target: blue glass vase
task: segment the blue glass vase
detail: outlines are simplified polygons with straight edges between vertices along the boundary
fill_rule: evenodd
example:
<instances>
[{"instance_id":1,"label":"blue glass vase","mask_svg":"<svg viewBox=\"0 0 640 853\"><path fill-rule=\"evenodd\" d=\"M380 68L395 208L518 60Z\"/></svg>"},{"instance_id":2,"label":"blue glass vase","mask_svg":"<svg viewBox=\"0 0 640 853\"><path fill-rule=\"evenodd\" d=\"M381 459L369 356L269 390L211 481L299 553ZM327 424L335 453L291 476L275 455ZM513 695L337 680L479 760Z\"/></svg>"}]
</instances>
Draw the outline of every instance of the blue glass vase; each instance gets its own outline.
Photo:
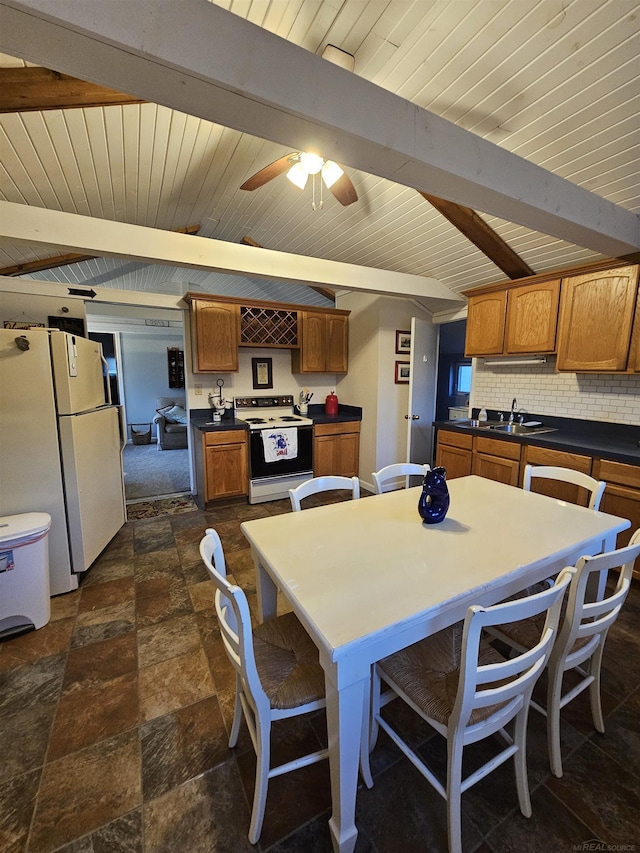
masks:
<instances>
[{"instance_id":1,"label":"blue glass vase","mask_svg":"<svg viewBox=\"0 0 640 853\"><path fill-rule=\"evenodd\" d=\"M423 481L423 488L418 505L418 511L424 523L432 524L441 522L445 517L449 508L450 498L446 481L446 469L442 467L435 467L426 474Z\"/></svg>"}]
</instances>

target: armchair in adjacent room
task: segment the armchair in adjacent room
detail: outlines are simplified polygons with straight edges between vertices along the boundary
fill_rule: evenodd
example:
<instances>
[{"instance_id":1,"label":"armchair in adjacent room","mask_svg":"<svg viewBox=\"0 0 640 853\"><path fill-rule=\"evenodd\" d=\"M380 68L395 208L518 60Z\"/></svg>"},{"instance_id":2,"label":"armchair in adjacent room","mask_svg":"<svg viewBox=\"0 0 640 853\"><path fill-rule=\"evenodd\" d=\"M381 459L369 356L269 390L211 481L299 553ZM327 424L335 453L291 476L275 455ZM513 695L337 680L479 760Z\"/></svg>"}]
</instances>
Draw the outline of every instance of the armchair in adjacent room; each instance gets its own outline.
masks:
<instances>
[{"instance_id":1,"label":"armchair in adjacent room","mask_svg":"<svg viewBox=\"0 0 640 853\"><path fill-rule=\"evenodd\" d=\"M159 397L157 401L157 412L153 420L156 425L158 450L182 449L187 447L187 414L185 408L185 398Z\"/></svg>"}]
</instances>

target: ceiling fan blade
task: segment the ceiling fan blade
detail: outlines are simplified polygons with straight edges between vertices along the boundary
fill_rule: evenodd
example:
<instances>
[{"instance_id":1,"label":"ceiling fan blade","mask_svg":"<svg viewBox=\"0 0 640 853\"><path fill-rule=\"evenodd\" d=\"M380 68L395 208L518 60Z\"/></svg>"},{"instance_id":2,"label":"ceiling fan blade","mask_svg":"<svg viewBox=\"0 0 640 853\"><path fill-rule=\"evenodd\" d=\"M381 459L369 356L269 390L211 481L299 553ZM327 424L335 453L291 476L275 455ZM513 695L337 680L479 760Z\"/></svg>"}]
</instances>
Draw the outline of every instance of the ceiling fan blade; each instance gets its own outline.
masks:
<instances>
[{"instance_id":1,"label":"ceiling fan blade","mask_svg":"<svg viewBox=\"0 0 640 853\"><path fill-rule=\"evenodd\" d=\"M343 206L347 206L357 201L358 197L354 185L345 172L339 179L329 187L330 191L334 196Z\"/></svg>"},{"instance_id":2,"label":"ceiling fan blade","mask_svg":"<svg viewBox=\"0 0 640 853\"><path fill-rule=\"evenodd\" d=\"M241 185L240 189L250 191L257 189L289 169L291 165L299 159L299 152L291 152L263 168L248 179Z\"/></svg>"}]
</instances>

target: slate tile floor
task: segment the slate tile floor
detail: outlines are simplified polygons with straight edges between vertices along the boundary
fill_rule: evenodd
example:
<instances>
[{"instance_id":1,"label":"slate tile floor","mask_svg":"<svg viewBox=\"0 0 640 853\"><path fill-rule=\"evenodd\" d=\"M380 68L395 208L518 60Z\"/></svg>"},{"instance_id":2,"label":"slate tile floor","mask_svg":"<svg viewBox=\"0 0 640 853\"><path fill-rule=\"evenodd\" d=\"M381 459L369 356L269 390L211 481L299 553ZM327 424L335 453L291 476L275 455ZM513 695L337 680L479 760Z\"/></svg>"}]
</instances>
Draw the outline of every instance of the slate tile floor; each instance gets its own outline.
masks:
<instances>
[{"instance_id":1,"label":"slate tile floor","mask_svg":"<svg viewBox=\"0 0 640 853\"><path fill-rule=\"evenodd\" d=\"M252 506L235 503L212 510L128 522L91 570L79 591L52 599L52 621L43 629L0 643L0 847L4 853L238 853L255 850L277 853L329 853L331 847L327 823L330 811L328 765L324 762L271 781L263 833L255 849L247 840L255 761L246 727L235 750L226 747L233 706L234 680L223 651L212 607L212 587L198 556L198 544L206 526L215 526L221 534L230 570L255 604L254 566L239 527L241 520L289 511L288 501ZM578 851L595 839L605 844L597 849L640 850L640 589L637 581L607 643L602 687L607 726L606 736L594 732L584 694L563 712L564 778L550 777L543 719L533 711L530 718L529 761L533 816L528 821L519 814L510 763L463 795L464 852ZM375 787L358 791L358 853L438 853L447 849L443 801L382 734L372 758ZM326 740L322 713L275 730L277 760ZM414 743L444 769L445 754L442 742L400 708L388 707ZM486 744L480 744L469 765L485 754Z\"/></svg>"}]
</instances>

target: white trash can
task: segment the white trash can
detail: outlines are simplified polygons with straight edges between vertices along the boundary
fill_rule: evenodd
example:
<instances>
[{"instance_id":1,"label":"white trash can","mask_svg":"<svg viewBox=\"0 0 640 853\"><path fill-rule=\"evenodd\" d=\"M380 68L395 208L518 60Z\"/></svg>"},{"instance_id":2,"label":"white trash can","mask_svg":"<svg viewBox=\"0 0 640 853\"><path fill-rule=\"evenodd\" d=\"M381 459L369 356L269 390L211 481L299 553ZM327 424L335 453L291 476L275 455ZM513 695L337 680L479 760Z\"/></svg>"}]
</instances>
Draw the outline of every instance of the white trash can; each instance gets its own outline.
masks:
<instances>
[{"instance_id":1,"label":"white trash can","mask_svg":"<svg viewBox=\"0 0 640 853\"><path fill-rule=\"evenodd\" d=\"M50 591L48 537L52 518L46 513L34 512L0 517L0 638L32 628L39 629L50 621Z\"/></svg>"}]
</instances>

